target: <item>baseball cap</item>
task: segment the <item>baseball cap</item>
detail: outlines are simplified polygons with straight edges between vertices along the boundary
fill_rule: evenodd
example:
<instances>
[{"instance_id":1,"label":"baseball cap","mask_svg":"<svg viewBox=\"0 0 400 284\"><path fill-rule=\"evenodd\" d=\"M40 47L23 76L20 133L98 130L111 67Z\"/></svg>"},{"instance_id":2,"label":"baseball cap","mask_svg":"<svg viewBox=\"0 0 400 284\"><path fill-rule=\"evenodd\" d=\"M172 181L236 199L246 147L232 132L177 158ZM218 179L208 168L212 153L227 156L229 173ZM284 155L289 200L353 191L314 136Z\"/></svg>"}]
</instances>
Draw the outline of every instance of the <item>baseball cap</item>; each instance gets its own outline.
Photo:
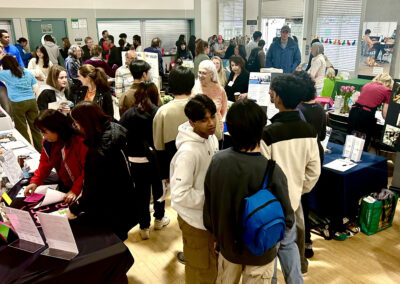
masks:
<instances>
[{"instance_id":1,"label":"baseball cap","mask_svg":"<svg viewBox=\"0 0 400 284\"><path fill-rule=\"evenodd\" d=\"M223 39L222 35L219 35L218 38L218 40L222 40Z\"/></svg>"},{"instance_id":2,"label":"baseball cap","mask_svg":"<svg viewBox=\"0 0 400 284\"><path fill-rule=\"evenodd\" d=\"M281 32L286 31L289 33L291 33L291 30L289 26L288 25L284 25L281 29Z\"/></svg>"}]
</instances>

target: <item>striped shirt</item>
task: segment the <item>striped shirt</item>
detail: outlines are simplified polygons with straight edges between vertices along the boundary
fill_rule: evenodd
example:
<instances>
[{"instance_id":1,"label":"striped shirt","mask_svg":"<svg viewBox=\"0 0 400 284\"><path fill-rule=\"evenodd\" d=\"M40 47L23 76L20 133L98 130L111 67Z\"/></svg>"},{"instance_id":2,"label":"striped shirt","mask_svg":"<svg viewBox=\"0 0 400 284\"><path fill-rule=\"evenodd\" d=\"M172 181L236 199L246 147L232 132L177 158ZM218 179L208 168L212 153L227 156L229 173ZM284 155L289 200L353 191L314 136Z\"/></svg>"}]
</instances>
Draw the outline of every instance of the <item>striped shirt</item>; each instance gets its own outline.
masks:
<instances>
[{"instance_id":1,"label":"striped shirt","mask_svg":"<svg viewBox=\"0 0 400 284\"><path fill-rule=\"evenodd\" d=\"M115 77L115 93L117 97L118 98L132 86L134 80L129 68L125 65L120 67L116 70Z\"/></svg>"}]
</instances>

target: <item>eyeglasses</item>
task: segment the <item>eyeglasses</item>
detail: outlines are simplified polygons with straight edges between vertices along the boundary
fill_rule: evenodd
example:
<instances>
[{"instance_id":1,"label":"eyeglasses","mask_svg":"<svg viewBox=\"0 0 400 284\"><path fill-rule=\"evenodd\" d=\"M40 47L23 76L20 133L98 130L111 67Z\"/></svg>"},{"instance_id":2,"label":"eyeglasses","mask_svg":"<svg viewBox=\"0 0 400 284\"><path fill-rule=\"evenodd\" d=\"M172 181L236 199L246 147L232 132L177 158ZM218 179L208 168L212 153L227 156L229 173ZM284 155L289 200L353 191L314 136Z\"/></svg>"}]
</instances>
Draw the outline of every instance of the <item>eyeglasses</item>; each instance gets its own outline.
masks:
<instances>
[{"instance_id":1,"label":"eyeglasses","mask_svg":"<svg viewBox=\"0 0 400 284\"><path fill-rule=\"evenodd\" d=\"M206 72L198 71L198 75L203 76L205 76L210 73L208 72Z\"/></svg>"}]
</instances>

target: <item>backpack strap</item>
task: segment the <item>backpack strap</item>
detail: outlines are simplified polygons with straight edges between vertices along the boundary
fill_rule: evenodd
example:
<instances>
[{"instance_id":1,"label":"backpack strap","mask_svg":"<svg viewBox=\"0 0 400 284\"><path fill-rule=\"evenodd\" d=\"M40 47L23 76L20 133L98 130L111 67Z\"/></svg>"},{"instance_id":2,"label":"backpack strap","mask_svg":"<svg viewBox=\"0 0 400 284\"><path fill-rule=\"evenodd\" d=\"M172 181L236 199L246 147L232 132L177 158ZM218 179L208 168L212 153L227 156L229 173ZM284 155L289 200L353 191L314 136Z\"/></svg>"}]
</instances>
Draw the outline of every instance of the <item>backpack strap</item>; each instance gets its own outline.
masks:
<instances>
[{"instance_id":1,"label":"backpack strap","mask_svg":"<svg viewBox=\"0 0 400 284\"><path fill-rule=\"evenodd\" d=\"M267 166L265 177L263 184L262 189L267 189L269 182L268 184L269 179L268 179L270 175L272 178L273 171L275 167L276 163L274 160L269 160Z\"/></svg>"}]
</instances>

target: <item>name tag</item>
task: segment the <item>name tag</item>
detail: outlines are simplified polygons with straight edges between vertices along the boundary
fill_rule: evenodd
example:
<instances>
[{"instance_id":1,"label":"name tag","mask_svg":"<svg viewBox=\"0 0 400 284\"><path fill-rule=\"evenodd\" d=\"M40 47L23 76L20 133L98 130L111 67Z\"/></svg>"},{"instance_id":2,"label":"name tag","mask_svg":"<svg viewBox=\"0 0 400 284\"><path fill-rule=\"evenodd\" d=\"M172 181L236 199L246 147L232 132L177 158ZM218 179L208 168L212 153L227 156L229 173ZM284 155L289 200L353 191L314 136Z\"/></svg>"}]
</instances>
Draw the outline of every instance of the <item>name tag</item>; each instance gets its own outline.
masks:
<instances>
[{"instance_id":1,"label":"name tag","mask_svg":"<svg viewBox=\"0 0 400 284\"><path fill-rule=\"evenodd\" d=\"M228 84L229 87L232 87L234 83L233 81L230 81Z\"/></svg>"}]
</instances>

